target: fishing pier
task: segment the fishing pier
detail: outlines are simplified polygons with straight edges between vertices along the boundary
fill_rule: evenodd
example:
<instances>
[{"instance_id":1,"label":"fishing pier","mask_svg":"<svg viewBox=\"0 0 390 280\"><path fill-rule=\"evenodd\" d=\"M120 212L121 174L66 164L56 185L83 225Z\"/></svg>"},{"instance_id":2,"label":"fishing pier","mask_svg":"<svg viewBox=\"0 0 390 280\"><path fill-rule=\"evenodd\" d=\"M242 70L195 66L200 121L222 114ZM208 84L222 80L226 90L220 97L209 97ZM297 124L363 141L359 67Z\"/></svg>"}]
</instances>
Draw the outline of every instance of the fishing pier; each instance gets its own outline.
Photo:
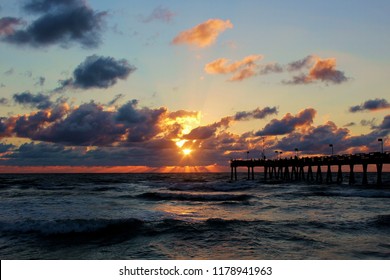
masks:
<instances>
[{"instance_id":1,"label":"fishing pier","mask_svg":"<svg viewBox=\"0 0 390 280\"><path fill-rule=\"evenodd\" d=\"M248 174L247 180L254 180L254 167L263 167L263 175L264 181L303 181L321 183L331 183L335 182L339 184L343 182L343 174L342 167L345 166L349 167L349 184L356 184L354 167L361 164L363 171L362 182L363 186L368 184L368 179L367 175L368 165L375 165L376 169L377 185L382 185L382 172L384 164L390 164L390 152L381 153L377 152L375 153L348 155L340 155L298 158L297 156L292 158L278 159L271 160L265 159L233 159L230 161L231 171L231 180L237 180L237 167L246 167ZM335 179L332 173L332 166L337 166L337 175ZM323 169L326 173L326 176L323 176Z\"/></svg>"}]
</instances>

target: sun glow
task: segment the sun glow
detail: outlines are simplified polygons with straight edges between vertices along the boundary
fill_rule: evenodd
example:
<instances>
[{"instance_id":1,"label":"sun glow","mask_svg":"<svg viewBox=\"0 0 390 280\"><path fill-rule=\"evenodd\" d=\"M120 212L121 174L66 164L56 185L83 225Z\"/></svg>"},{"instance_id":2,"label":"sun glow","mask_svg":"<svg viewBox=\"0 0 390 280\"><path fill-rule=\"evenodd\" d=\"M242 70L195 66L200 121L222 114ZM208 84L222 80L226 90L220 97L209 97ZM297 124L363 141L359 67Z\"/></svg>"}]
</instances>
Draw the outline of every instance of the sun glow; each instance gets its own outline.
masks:
<instances>
[{"instance_id":1,"label":"sun glow","mask_svg":"<svg viewBox=\"0 0 390 280\"><path fill-rule=\"evenodd\" d=\"M187 148L185 149L182 150L182 151L185 156L187 156L191 154L192 152L192 150Z\"/></svg>"}]
</instances>

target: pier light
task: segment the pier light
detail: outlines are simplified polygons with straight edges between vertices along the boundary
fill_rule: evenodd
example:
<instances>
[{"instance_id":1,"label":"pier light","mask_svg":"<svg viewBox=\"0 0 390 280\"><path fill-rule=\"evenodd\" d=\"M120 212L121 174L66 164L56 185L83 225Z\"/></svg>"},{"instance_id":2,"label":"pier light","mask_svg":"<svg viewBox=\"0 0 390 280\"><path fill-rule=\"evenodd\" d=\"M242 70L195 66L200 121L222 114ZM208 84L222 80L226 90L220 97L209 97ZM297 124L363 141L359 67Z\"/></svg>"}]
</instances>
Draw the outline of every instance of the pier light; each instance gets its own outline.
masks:
<instances>
[{"instance_id":1,"label":"pier light","mask_svg":"<svg viewBox=\"0 0 390 280\"><path fill-rule=\"evenodd\" d=\"M278 160L279 158L279 151L275 151L277 158Z\"/></svg>"},{"instance_id":2,"label":"pier light","mask_svg":"<svg viewBox=\"0 0 390 280\"><path fill-rule=\"evenodd\" d=\"M247 151L246 154L247 154L246 158L248 161L249 157L249 151Z\"/></svg>"},{"instance_id":3,"label":"pier light","mask_svg":"<svg viewBox=\"0 0 390 280\"><path fill-rule=\"evenodd\" d=\"M263 136L262 138L262 156L264 160L265 158L265 140Z\"/></svg>"},{"instance_id":4,"label":"pier light","mask_svg":"<svg viewBox=\"0 0 390 280\"><path fill-rule=\"evenodd\" d=\"M298 153L299 149L297 148L295 148L295 154L298 159Z\"/></svg>"},{"instance_id":5,"label":"pier light","mask_svg":"<svg viewBox=\"0 0 390 280\"><path fill-rule=\"evenodd\" d=\"M379 137L378 142L380 142L381 150L382 155L383 153L383 140L384 139L380 138Z\"/></svg>"},{"instance_id":6,"label":"pier light","mask_svg":"<svg viewBox=\"0 0 390 280\"><path fill-rule=\"evenodd\" d=\"M333 144L329 144L329 146L331 149L331 154L333 157L334 152L333 148Z\"/></svg>"}]
</instances>

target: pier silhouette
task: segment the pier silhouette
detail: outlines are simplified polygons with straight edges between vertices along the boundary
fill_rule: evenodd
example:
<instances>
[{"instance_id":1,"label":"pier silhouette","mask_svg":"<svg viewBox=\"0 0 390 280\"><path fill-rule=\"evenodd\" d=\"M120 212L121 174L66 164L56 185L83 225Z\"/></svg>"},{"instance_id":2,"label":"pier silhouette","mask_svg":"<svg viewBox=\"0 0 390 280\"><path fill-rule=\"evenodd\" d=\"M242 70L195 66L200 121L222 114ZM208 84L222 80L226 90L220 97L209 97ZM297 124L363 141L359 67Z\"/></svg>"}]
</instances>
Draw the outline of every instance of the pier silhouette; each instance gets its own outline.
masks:
<instances>
[{"instance_id":1,"label":"pier silhouette","mask_svg":"<svg viewBox=\"0 0 390 280\"><path fill-rule=\"evenodd\" d=\"M339 184L343 182L343 175L342 166L349 166L349 184L356 184L354 167L361 164L363 171L362 182L363 186L368 184L368 179L367 175L368 165L376 165L376 185L382 185L382 172L384 164L390 164L390 152L376 152L374 153L365 153L346 155L318 156L312 157L300 157L296 156L291 158L265 159L233 159L230 161L231 171L231 180L237 180L237 167L247 167L248 176L248 180L254 180L254 167L263 167L263 175L264 181L303 181L319 183L331 183L335 182ZM331 166L337 166L337 175L334 182ZM326 176L323 176L323 168L326 168Z\"/></svg>"}]
</instances>

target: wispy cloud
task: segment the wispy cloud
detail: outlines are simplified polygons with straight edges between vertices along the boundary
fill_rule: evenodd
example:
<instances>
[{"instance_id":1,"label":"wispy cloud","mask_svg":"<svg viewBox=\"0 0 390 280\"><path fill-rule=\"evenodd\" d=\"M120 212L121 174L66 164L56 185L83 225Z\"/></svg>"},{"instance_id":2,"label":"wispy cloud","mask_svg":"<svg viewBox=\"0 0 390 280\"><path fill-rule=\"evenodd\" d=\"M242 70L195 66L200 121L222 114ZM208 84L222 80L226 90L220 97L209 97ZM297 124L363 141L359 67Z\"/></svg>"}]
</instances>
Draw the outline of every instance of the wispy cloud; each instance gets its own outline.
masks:
<instances>
[{"instance_id":1,"label":"wispy cloud","mask_svg":"<svg viewBox=\"0 0 390 280\"><path fill-rule=\"evenodd\" d=\"M34 84L37 86L44 86L46 79L47 78L40 76L42 77L38 77L36 80L38 81Z\"/></svg>"},{"instance_id":2,"label":"wispy cloud","mask_svg":"<svg viewBox=\"0 0 390 280\"><path fill-rule=\"evenodd\" d=\"M377 120L378 119L374 118L370 120L366 120L364 119L360 121L360 125L363 126L368 126L372 128L373 129L377 127Z\"/></svg>"},{"instance_id":3,"label":"wispy cloud","mask_svg":"<svg viewBox=\"0 0 390 280\"><path fill-rule=\"evenodd\" d=\"M1 99L0 97L0 105L8 105L9 104L9 100L6 98L2 97Z\"/></svg>"},{"instance_id":4,"label":"wispy cloud","mask_svg":"<svg viewBox=\"0 0 390 280\"><path fill-rule=\"evenodd\" d=\"M233 24L228 20L214 19L210 19L188 30L182 32L177 35L172 41L173 44L184 44L193 45L202 48L207 47L215 43L216 40L220 33L221 33L227 29L233 28Z\"/></svg>"},{"instance_id":5,"label":"wispy cloud","mask_svg":"<svg viewBox=\"0 0 390 280\"><path fill-rule=\"evenodd\" d=\"M146 17L140 16L140 20L145 23L150 23L148 22L156 21L168 23L172 22L173 18L177 15L175 13L167 8L160 6L156 8L155 8L150 15Z\"/></svg>"},{"instance_id":6,"label":"wispy cloud","mask_svg":"<svg viewBox=\"0 0 390 280\"><path fill-rule=\"evenodd\" d=\"M10 69L4 72L4 75L9 76L13 74L14 74L15 70L14 72L14 68L10 68Z\"/></svg>"}]
</instances>

